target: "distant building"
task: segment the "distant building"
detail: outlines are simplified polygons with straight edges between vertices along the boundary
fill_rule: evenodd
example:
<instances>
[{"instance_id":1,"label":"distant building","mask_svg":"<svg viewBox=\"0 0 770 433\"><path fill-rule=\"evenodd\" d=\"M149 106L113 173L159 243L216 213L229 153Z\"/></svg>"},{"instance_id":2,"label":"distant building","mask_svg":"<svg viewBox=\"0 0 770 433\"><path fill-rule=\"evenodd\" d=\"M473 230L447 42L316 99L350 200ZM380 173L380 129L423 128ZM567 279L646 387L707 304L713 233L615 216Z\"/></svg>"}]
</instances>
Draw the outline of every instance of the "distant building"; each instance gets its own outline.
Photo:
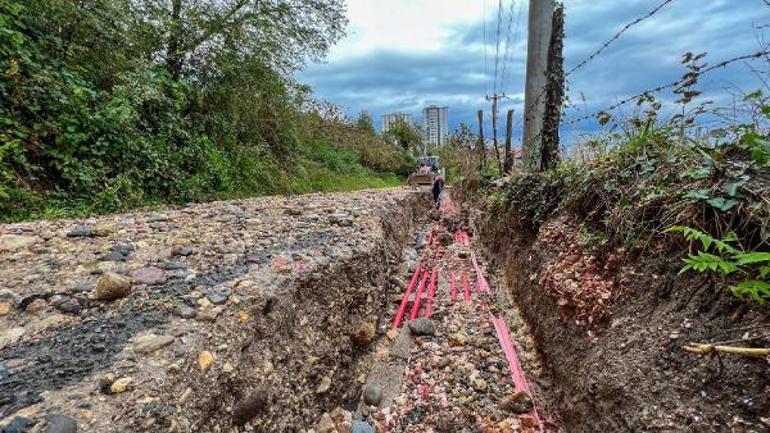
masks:
<instances>
[{"instance_id":1,"label":"distant building","mask_svg":"<svg viewBox=\"0 0 770 433\"><path fill-rule=\"evenodd\" d=\"M449 134L447 118L448 107L430 106L424 108L423 113L423 129L425 136L425 143L440 146L444 145Z\"/></svg>"},{"instance_id":2,"label":"distant building","mask_svg":"<svg viewBox=\"0 0 770 433\"><path fill-rule=\"evenodd\" d=\"M392 125L399 121L405 122L408 124L412 124L411 115L407 113L396 112L394 113L386 114L381 116L381 132L384 133L388 131Z\"/></svg>"}]
</instances>

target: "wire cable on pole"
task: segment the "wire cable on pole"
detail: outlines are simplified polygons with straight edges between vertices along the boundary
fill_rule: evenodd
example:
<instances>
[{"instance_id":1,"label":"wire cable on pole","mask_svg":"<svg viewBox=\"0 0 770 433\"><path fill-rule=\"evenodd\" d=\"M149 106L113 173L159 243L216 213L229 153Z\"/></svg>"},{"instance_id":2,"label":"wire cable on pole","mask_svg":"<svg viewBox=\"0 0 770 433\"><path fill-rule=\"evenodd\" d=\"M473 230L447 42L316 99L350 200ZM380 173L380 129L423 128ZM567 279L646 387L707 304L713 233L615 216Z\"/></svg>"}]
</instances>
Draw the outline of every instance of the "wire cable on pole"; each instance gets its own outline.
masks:
<instances>
[{"instance_id":1,"label":"wire cable on pole","mask_svg":"<svg viewBox=\"0 0 770 433\"><path fill-rule=\"evenodd\" d=\"M486 77L488 72L487 69L487 38L486 23L487 19L486 12L486 0L483 0L483 12L482 16L483 28L483 40L484 62L484 75L485 79L484 82L486 83ZM485 94L486 92L486 85L485 86Z\"/></svg>"},{"instance_id":2,"label":"wire cable on pole","mask_svg":"<svg viewBox=\"0 0 770 433\"><path fill-rule=\"evenodd\" d=\"M607 47L620 38L620 36L633 26L651 17L666 6L675 0L665 0L655 8L646 14L625 25L623 28L612 37L606 41L595 51L571 69L565 74L565 78L569 76L573 73L587 64L604 51Z\"/></svg>"},{"instance_id":3,"label":"wire cable on pole","mask_svg":"<svg viewBox=\"0 0 770 433\"><path fill-rule=\"evenodd\" d=\"M622 100L601 110L599 110L589 115L585 115L568 121L563 121L561 125L572 125L595 117L618 108L637 99L652 93L656 93L664 90L677 87L691 80L714 70L728 66L728 65L739 61L757 59L770 54L770 50L765 50L740 56L725 60L696 72L689 72L679 80L647 90Z\"/></svg>"},{"instance_id":4,"label":"wire cable on pole","mask_svg":"<svg viewBox=\"0 0 770 433\"><path fill-rule=\"evenodd\" d=\"M495 59L495 63L493 85L493 94L497 94L498 69L499 65L499 57L501 34L502 14L503 4L503 0L499 0L498 3L497 24L496 29L496 42Z\"/></svg>"},{"instance_id":5,"label":"wire cable on pole","mask_svg":"<svg viewBox=\"0 0 770 433\"><path fill-rule=\"evenodd\" d=\"M512 38L513 34L512 29L513 21L513 17L515 13L516 0L511 0L508 19L506 35L506 40L504 53L502 63L502 72L500 80L500 87L503 92L505 89L505 84L507 64L512 58Z\"/></svg>"}]
</instances>

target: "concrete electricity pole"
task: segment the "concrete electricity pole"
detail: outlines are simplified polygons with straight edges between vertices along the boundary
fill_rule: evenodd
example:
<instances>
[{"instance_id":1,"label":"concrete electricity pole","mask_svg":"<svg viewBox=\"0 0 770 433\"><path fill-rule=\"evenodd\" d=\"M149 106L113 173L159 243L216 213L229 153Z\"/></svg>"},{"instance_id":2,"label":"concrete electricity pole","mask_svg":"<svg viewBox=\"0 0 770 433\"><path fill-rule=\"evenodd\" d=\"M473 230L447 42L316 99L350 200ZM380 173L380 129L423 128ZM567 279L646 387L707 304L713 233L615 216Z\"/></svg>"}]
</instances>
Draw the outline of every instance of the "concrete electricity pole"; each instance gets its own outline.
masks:
<instances>
[{"instance_id":1,"label":"concrete electricity pole","mask_svg":"<svg viewBox=\"0 0 770 433\"><path fill-rule=\"evenodd\" d=\"M493 137L493 141L498 168L500 174L502 177L503 169L501 163L497 135L497 122L498 100L501 99L506 98L506 94L499 95L495 93L494 95L490 96L486 96L487 101L492 101L492 119Z\"/></svg>"},{"instance_id":2,"label":"concrete electricity pole","mask_svg":"<svg viewBox=\"0 0 770 433\"><path fill-rule=\"evenodd\" d=\"M528 23L527 65L526 74L525 97L523 125L523 161L526 167L536 170L540 168L540 144L542 140L543 122L547 98L546 91L549 47L552 33L552 22L555 5L554 0L530 0Z\"/></svg>"}]
</instances>

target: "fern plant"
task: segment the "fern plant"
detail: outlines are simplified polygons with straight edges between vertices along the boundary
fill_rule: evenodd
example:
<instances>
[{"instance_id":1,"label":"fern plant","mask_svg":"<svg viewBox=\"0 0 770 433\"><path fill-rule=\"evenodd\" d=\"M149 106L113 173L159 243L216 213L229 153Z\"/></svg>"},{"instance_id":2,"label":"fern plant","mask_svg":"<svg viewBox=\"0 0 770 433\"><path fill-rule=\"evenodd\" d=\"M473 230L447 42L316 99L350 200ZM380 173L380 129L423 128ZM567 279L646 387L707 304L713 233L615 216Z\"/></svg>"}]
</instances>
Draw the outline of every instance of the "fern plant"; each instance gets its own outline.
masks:
<instances>
[{"instance_id":1,"label":"fern plant","mask_svg":"<svg viewBox=\"0 0 770 433\"><path fill-rule=\"evenodd\" d=\"M709 234L693 228L684 226L671 226L665 232L680 232L687 241L700 243L700 249L682 259L685 264L681 269L679 274L692 270L699 272L714 272L725 276L736 273L745 277L736 284L729 287L736 297L743 299L751 299L761 304L770 299L770 282L766 281L770 274L770 252L758 251L745 251L734 233L730 232L720 239L714 238Z\"/></svg>"}]
</instances>

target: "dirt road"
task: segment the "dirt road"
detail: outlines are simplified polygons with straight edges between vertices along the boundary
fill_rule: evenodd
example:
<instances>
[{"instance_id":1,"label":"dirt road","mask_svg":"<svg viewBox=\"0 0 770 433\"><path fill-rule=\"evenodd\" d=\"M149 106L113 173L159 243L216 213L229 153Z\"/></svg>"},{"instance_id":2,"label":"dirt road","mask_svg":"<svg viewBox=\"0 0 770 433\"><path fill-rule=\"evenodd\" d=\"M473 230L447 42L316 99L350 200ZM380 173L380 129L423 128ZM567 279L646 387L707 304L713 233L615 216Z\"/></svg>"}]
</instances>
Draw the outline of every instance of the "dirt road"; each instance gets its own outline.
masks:
<instances>
[{"instance_id":1,"label":"dirt road","mask_svg":"<svg viewBox=\"0 0 770 433\"><path fill-rule=\"evenodd\" d=\"M398 189L340 194L316 194L290 198L271 197L245 201L212 203L156 212L138 212L80 220L45 221L0 226L0 423L3 432L229 432L252 431L278 432L389 431L526 431L531 421L529 395L518 409L503 402L515 393L506 349L500 345L489 317L496 295L470 294L476 302L455 302L450 298L450 270L466 276L476 291L477 277L470 265L468 239L452 239L453 228L435 224L440 215L430 211L426 193ZM414 269L427 263L440 270L433 288L432 335L411 335L406 324L394 335L392 321ZM514 337L526 342L526 331L511 309L508 318ZM537 361L525 352L524 368L537 368ZM441 427L453 422L457 430ZM413 310L414 294L407 301Z\"/></svg>"}]
</instances>

